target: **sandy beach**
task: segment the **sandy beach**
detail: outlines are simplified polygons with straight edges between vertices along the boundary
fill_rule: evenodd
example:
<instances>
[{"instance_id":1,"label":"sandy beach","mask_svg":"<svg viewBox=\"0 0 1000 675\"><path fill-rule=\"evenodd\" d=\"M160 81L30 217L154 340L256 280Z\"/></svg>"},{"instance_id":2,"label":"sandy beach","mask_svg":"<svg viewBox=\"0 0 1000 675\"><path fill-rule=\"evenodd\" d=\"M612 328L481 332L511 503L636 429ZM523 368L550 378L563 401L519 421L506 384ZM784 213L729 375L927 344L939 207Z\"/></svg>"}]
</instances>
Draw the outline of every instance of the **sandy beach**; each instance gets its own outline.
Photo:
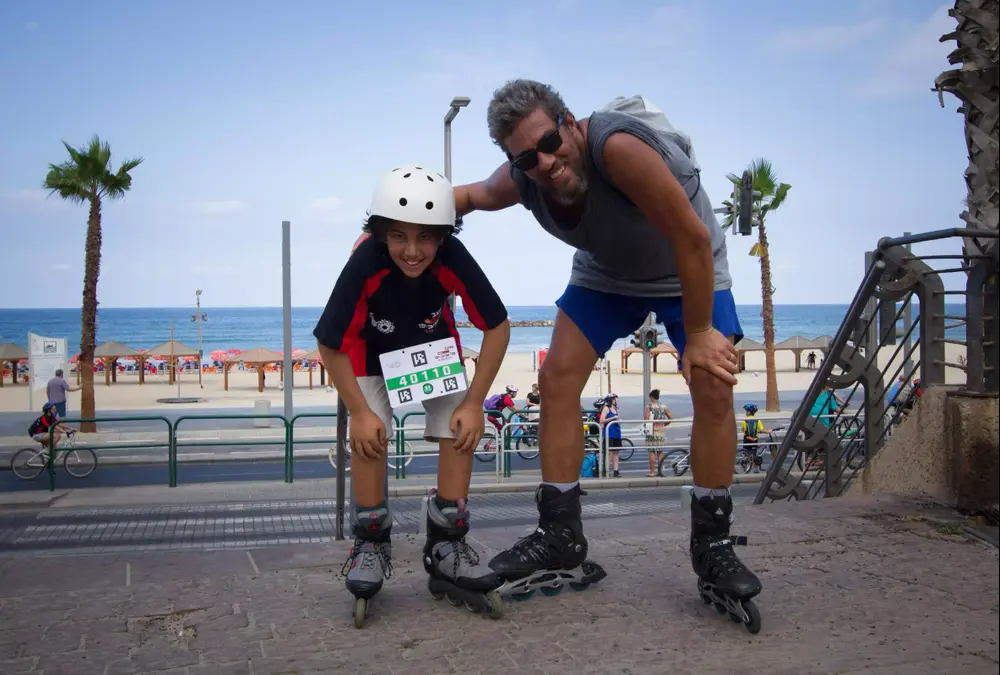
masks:
<instances>
[{"instance_id":1,"label":"sandy beach","mask_svg":"<svg viewBox=\"0 0 1000 675\"><path fill-rule=\"evenodd\" d=\"M106 387L103 374L95 375L97 410L130 410L158 408L250 408L256 400L269 399L273 406L281 406L284 397L277 372L267 373L265 392L257 392L257 374L234 369L230 373L229 390L225 392L222 374L203 374L204 388L199 389L197 372L185 372L179 377L180 386L169 385L167 375L147 376L145 384L139 385L135 374L119 374L117 382ZM521 401L539 375L533 369L533 356L529 353L511 353L506 356L491 391L497 391L508 383L519 387ZM630 373L620 374L620 350L609 351L605 363L610 365L611 390L622 396L642 396L641 354L633 354L629 361ZM294 374L294 399L297 406L336 406L336 393L319 384L319 370L313 371L313 388L309 389L309 372L301 371ZM804 369L794 373L794 357L791 352L776 352L779 389L785 391L806 390L817 371ZM749 352L746 358L746 370L738 375L737 392L765 392L766 382L763 352ZM665 354L659 361L659 372L652 375L653 387L659 388L664 395L688 393L688 389L671 356ZM28 387L23 385L12 386L9 382L0 391L0 412L25 412L29 410ZM584 391L584 398L600 396L609 392L607 370L593 373ZM956 364L965 351L964 346L947 344L946 360ZM158 398L178 397L199 397L199 403L177 404L156 403ZM964 381L964 371L947 367L947 382L957 384ZM68 411L80 411L80 392L69 393ZM890 360L897 347L884 347L879 354L880 367ZM892 374L903 356L901 350L887 374ZM467 374L474 377L475 367L467 360ZM67 380L75 383L75 376L68 373Z\"/></svg>"}]
</instances>

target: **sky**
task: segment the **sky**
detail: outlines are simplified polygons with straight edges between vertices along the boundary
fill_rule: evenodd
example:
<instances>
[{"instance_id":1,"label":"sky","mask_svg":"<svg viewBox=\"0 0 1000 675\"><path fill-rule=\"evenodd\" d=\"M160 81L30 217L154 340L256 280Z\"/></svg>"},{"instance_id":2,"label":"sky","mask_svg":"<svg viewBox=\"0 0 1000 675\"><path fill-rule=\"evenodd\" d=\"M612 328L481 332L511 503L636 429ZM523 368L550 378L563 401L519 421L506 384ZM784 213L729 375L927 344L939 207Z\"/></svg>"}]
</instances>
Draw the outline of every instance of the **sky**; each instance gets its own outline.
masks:
<instances>
[{"instance_id":1,"label":"sky","mask_svg":"<svg viewBox=\"0 0 1000 675\"><path fill-rule=\"evenodd\" d=\"M732 189L725 175L740 172L756 157L766 157L791 188L786 202L767 219L777 304L849 303L863 274L864 255L881 237L961 226L967 157L957 98L930 91L955 44L938 40L957 25L939 0L631 2L554 1L338 3L318 0L189 2L103 0L97 9L83 2L0 0L0 233L6 246L0 257L0 308L80 307L87 210L41 190L48 165L68 158L61 141L81 147L95 134L111 144L115 169L124 158L143 157L126 199L103 206L103 248L98 296L102 307L192 306L198 288L205 306L281 306L281 220L291 221L293 305L323 306L357 236L377 179L396 164L421 163L443 172L443 118L454 95L470 96L472 102L453 122L453 180L458 185L486 178L505 158L486 133L486 109L493 91L509 79L524 77L554 85L577 118L586 116L620 95L643 94L692 139L706 191L718 206ZM522 206L466 217L462 238L508 305L552 305L568 280L573 249L546 234ZM753 239L729 234L728 251L737 304L760 303L760 264L749 253ZM939 250L959 253L958 241Z\"/></svg>"}]
</instances>

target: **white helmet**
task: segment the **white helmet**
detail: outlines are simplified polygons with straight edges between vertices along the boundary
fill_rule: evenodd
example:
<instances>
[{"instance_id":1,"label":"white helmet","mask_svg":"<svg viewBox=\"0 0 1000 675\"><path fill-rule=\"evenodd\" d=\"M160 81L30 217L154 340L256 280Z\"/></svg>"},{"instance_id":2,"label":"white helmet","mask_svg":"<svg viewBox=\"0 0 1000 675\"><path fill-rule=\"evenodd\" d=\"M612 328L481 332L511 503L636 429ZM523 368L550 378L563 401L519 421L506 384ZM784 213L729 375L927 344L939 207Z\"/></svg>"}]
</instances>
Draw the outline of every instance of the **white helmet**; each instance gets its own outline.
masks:
<instances>
[{"instance_id":1,"label":"white helmet","mask_svg":"<svg viewBox=\"0 0 1000 675\"><path fill-rule=\"evenodd\" d=\"M456 218L454 192L451 183L441 174L416 165L401 165L392 169L381 178L375 190L368 217L382 217L393 220L431 226L454 226Z\"/></svg>"},{"instance_id":2,"label":"white helmet","mask_svg":"<svg viewBox=\"0 0 1000 675\"><path fill-rule=\"evenodd\" d=\"M512 384L508 384L506 387L506 391L512 394L517 394L519 390L516 386Z\"/></svg>"}]
</instances>

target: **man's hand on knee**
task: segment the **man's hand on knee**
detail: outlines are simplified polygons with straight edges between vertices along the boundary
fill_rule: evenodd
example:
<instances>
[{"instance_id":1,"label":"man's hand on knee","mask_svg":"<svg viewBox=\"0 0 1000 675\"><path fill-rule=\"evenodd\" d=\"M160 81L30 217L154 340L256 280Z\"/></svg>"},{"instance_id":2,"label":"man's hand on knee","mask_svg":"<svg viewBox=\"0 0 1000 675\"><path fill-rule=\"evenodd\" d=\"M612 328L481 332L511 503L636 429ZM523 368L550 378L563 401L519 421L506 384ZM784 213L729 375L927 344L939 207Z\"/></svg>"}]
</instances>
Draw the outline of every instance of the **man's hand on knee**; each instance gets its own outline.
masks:
<instances>
[{"instance_id":1,"label":"man's hand on knee","mask_svg":"<svg viewBox=\"0 0 1000 675\"><path fill-rule=\"evenodd\" d=\"M714 327L706 330L688 335L687 341L682 360L682 373L687 384L691 385L692 368L701 368L730 386L734 386L737 382L735 374L739 369L739 352L733 343Z\"/></svg>"}]
</instances>

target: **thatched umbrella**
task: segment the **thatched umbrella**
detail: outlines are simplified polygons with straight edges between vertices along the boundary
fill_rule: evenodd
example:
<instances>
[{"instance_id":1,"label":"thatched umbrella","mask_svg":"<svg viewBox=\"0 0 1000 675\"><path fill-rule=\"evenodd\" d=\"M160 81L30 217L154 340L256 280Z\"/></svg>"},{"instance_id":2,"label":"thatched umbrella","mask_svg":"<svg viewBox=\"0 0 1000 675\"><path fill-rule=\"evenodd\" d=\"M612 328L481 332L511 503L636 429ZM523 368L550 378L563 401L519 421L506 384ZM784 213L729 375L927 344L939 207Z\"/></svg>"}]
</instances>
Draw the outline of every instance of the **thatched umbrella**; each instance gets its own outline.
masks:
<instances>
[{"instance_id":1,"label":"thatched umbrella","mask_svg":"<svg viewBox=\"0 0 1000 675\"><path fill-rule=\"evenodd\" d=\"M117 363L118 359L123 357L136 359L140 365L140 384L144 381L141 374L144 370L141 368L144 357L141 351L115 341L107 341L96 347L94 354L95 359L101 359L105 368L105 380L106 386L110 386L112 381L117 382Z\"/></svg>"},{"instance_id":2,"label":"thatched umbrella","mask_svg":"<svg viewBox=\"0 0 1000 675\"><path fill-rule=\"evenodd\" d=\"M231 357L224 362L224 390L228 391L228 373L230 368L234 365L241 362L250 365L256 366L258 377L258 391L263 393L264 387L264 366L273 363L282 363L282 380L283 378L283 355L275 351L264 348L255 348Z\"/></svg>"},{"instance_id":3,"label":"thatched umbrella","mask_svg":"<svg viewBox=\"0 0 1000 675\"><path fill-rule=\"evenodd\" d=\"M144 351L142 354L144 360L150 357L154 357L167 360L169 369L169 379L168 384L174 384L176 375L176 367L178 359L188 357L192 357L199 358L198 367L201 368L200 357L199 351L176 340L169 340L160 345ZM144 381L140 378L140 382Z\"/></svg>"},{"instance_id":4,"label":"thatched umbrella","mask_svg":"<svg viewBox=\"0 0 1000 675\"><path fill-rule=\"evenodd\" d=\"M26 349L14 343L4 343L0 345L0 387L3 387L3 365L9 363L11 368L13 384L17 385L17 376L18 362L28 360L29 354Z\"/></svg>"},{"instance_id":5,"label":"thatched umbrella","mask_svg":"<svg viewBox=\"0 0 1000 675\"><path fill-rule=\"evenodd\" d=\"M800 336L793 336L775 345L775 351L786 349L793 352L795 359L795 372L799 372L801 367L801 354L804 350L816 348L816 344L811 340Z\"/></svg>"}]
</instances>

